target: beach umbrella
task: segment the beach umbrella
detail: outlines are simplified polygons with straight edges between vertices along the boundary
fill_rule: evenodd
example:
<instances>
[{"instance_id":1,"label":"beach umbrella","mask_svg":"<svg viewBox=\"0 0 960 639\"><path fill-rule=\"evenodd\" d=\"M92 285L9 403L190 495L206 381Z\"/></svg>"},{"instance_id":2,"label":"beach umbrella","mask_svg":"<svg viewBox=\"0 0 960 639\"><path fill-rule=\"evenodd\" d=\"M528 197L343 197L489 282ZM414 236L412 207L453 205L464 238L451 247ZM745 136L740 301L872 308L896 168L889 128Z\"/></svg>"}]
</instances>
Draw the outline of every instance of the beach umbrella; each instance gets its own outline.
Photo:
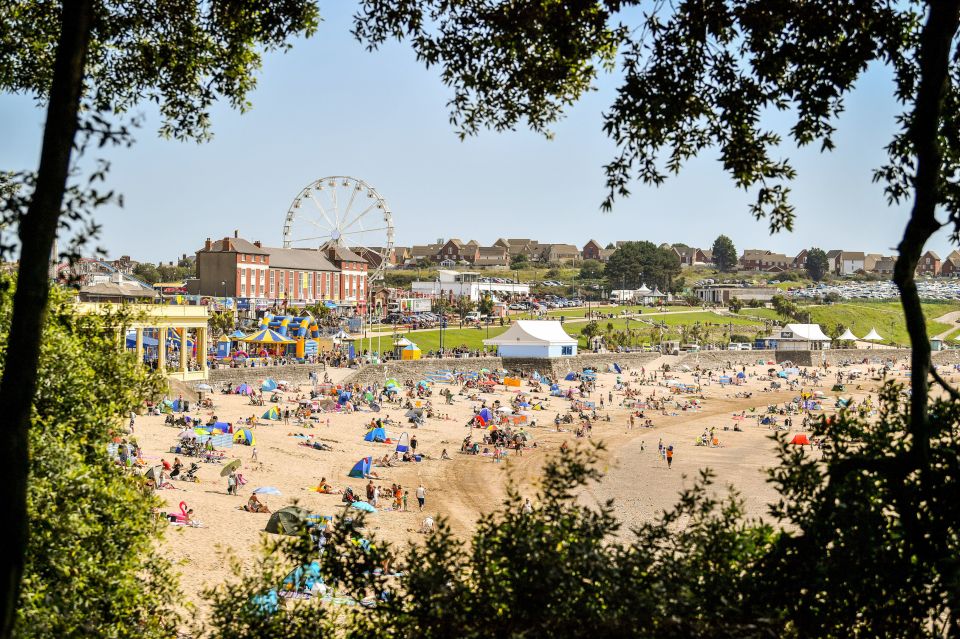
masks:
<instances>
[{"instance_id":1,"label":"beach umbrella","mask_svg":"<svg viewBox=\"0 0 960 639\"><path fill-rule=\"evenodd\" d=\"M265 495L273 495L280 496L281 492L275 487L269 486L261 487L254 490L252 494Z\"/></svg>"},{"instance_id":2,"label":"beach umbrella","mask_svg":"<svg viewBox=\"0 0 960 639\"><path fill-rule=\"evenodd\" d=\"M199 436L194 431L191 430L180 433L179 437L181 440L190 439L195 439Z\"/></svg>"},{"instance_id":3,"label":"beach umbrella","mask_svg":"<svg viewBox=\"0 0 960 639\"><path fill-rule=\"evenodd\" d=\"M220 476L224 477L230 474L234 470L240 467L241 463L241 459L234 459L229 462L221 469Z\"/></svg>"},{"instance_id":4,"label":"beach umbrella","mask_svg":"<svg viewBox=\"0 0 960 639\"><path fill-rule=\"evenodd\" d=\"M365 512L376 512L376 509L370 504L366 502L360 501L356 501L351 504L352 508Z\"/></svg>"},{"instance_id":5,"label":"beach umbrella","mask_svg":"<svg viewBox=\"0 0 960 639\"><path fill-rule=\"evenodd\" d=\"M195 388L200 391L212 391L213 387L209 384L201 383Z\"/></svg>"}]
</instances>

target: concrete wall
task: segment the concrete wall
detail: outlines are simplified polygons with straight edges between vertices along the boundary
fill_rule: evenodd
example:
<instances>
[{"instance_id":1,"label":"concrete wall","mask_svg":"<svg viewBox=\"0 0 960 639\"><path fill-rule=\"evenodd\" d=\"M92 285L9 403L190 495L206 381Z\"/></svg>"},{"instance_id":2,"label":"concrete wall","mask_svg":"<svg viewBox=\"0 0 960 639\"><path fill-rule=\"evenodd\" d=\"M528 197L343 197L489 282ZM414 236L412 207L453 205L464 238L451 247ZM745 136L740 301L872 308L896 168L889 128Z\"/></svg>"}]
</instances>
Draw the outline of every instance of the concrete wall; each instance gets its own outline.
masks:
<instances>
[{"instance_id":1,"label":"concrete wall","mask_svg":"<svg viewBox=\"0 0 960 639\"><path fill-rule=\"evenodd\" d=\"M210 369L207 383L215 387L219 384L230 382L236 384L242 382L253 384L258 381L270 377L276 380L282 379L295 383L309 383L309 373L316 370L322 380L324 369L323 365L312 364L287 364L289 365L246 368L230 368Z\"/></svg>"},{"instance_id":2,"label":"concrete wall","mask_svg":"<svg viewBox=\"0 0 960 639\"><path fill-rule=\"evenodd\" d=\"M358 383L362 385L366 385L378 382L382 383L386 378L395 378L401 382L408 379L418 380L423 378L426 374L443 370L463 372L476 372L483 368L493 370L504 368L502 359L498 357L478 357L476 358L450 359L427 359L404 361L392 361L384 364L366 365L346 377L343 383Z\"/></svg>"},{"instance_id":3,"label":"concrete wall","mask_svg":"<svg viewBox=\"0 0 960 639\"><path fill-rule=\"evenodd\" d=\"M775 359L775 351L770 350L734 351L717 350L713 351L702 351L683 354L678 359L676 365L686 365L694 368L698 365L702 368L708 368L725 367L729 368L743 366L754 365L759 360L770 361Z\"/></svg>"}]
</instances>

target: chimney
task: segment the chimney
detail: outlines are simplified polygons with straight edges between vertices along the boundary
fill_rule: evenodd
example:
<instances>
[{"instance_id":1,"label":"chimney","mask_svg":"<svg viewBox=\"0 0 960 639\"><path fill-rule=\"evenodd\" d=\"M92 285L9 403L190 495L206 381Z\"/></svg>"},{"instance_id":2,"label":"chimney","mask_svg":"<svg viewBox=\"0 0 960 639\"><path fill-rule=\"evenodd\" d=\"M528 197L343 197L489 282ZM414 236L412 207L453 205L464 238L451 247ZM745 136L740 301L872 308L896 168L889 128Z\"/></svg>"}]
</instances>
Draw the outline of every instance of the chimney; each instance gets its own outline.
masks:
<instances>
[{"instance_id":1,"label":"chimney","mask_svg":"<svg viewBox=\"0 0 960 639\"><path fill-rule=\"evenodd\" d=\"M212 249L212 243L211 238L207 237L205 241L204 250L209 251Z\"/></svg>"},{"instance_id":2,"label":"chimney","mask_svg":"<svg viewBox=\"0 0 960 639\"><path fill-rule=\"evenodd\" d=\"M234 232L234 238L239 238L238 231L238 229L235 229Z\"/></svg>"},{"instance_id":3,"label":"chimney","mask_svg":"<svg viewBox=\"0 0 960 639\"><path fill-rule=\"evenodd\" d=\"M252 243L258 248L262 248L262 244L261 241L257 240Z\"/></svg>"},{"instance_id":4,"label":"chimney","mask_svg":"<svg viewBox=\"0 0 960 639\"><path fill-rule=\"evenodd\" d=\"M231 238L227 237L223 237L223 243L222 250L225 251L230 251L232 248L231 242Z\"/></svg>"}]
</instances>

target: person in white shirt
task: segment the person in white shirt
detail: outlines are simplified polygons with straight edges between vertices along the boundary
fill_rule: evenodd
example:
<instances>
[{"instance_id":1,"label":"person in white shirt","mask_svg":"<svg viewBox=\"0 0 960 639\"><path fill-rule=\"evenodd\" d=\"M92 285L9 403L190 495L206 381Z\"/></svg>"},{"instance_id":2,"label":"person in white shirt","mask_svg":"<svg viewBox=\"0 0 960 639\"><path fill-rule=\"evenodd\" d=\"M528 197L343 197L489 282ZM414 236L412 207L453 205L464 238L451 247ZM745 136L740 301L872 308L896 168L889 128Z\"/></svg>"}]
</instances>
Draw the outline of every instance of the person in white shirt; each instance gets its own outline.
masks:
<instances>
[{"instance_id":1,"label":"person in white shirt","mask_svg":"<svg viewBox=\"0 0 960 639\"><path fill-rule=\"evenodd\" d=\"M426 490L424 486L420 484L416 491L416 495L419 505L419 510L422 511L425 504Z\"/></svg>"}]
</instances>

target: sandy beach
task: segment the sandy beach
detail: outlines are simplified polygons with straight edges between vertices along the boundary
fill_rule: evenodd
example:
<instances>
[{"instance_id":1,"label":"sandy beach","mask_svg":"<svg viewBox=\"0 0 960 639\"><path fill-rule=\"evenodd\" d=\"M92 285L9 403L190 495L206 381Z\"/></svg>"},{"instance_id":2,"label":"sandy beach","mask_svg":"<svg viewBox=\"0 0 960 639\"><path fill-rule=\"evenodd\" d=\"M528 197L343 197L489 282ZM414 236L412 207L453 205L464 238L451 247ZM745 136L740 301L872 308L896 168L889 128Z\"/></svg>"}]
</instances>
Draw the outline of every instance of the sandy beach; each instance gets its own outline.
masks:
<instances>
[{"instance_id":1,"label":"sandy beach","mask_svg":"<svg viewBox=\"0 0 960 639\"><path fill-rule=\"evenodd\" d=\"M262 499L273 511L295 502L316 514L334 515L344 510L340 494L320 494L312 490L323 476L337 489L350 487L362 496L368 480L346 476L359 458L393 453L395 445L363 441L370 419L391 417L400 424L386 429L393 439L405 432L416 436L424 461L376 469L381 486L398 483L410 492L407 512L380 511L367 517L368 530L381 539L398 544L422 538L417 531L425 515L446 517L456 534L468 537L479 517L498 506L509 476L519 482L523 493L533 497L543 459L566 441L569 446L584 442L573 433L580 420L555 429L554 416L567 414L571 401L542 392L533 396L546 402L544 410L532 411L536 426L525 426L535 445L518 457L512 450L504 463L495 463L490 456L460 454L461 440L470 432L479 440L483 431L465 426L481 403L458 395L459 385L435 384L431 399L437 412L450 418L431 418L419 429L408 423L399 404L385 404L379 412L321 413L318 422L303 426L261 419L253 431L258 462L251 461L253 447L237 444L224 450L226 460L240 459L246 483L236 496L228 495L221 464L200 463L199 482L172 481L173 488L157 492L170 511L179 511L179 502L186 502L203 527L170 526L161 551L177 565L186 599L197 602L200 590L223 581L229 574L228 550L242 559L253 557L269 515L240 510L254 488L273 486L282 493ZM838 368L832 366L819 383L805 382L790 390L785 379L780 390L769 391L768 369L781 367L764 364L724 371L727 375L746 374L739 385L717 383L721 370L700 377L700 393L676 393L662 377L641 385L638 370L599 374L587 401L595 401L600 419L593 423L591 438L605 442L604 480L586 490L585 501L614 499L616 515L629 526L655 517L675 502L678 493L704 466L714 469L718 491L732 484L744 498L749 516L763 517L775 495L764 470L776 461L770 428L757 420L772 405L782 406L802 393L824 392L823 410L811 414L833 413L836 396L860 402L879 385L867 375L847 385L845 392L831 392ZM164 416L138 416L134 432L147 463L173 462L180 427L164 424ZM255 407L247 396L213 393L214 408L191 413L206 421L213 415L228 423L263 414L271 404ZM618 377L643 399L665 400L663 409L645 408L631 430L624 390L616 390ZM517 390L497 384L495 392L480 395L488 406L498 399L507 404ZM714 426L719 446L696 446L697 436ZM675 448L672 469L658 455L658 441ZM334 450L323 451L303 446L298 433L330 445ZM671 373L672 383L695 384L694 371ZM426 508L418 513L415 492L420 482L427 489ZM295 407L296 391L289 391L277 405L282 410ZM447 406L438 391L448 388L454 392L454 403ZM803 432L800 414L792 416L792 432ZM334 382L348 374L346 370L330 370ZM559 381L564 393L580 382ZM252 369L249 383L258 387L260 380ZM866 372L874 363L848 367ZM198 459L180 456L186 467ZM440 460L441 450L446 449L452 459ZM745 419L732 419L736 413L746 413ZM641 426L649 418L653 427Z\"/></svg>"}]
</instances>

